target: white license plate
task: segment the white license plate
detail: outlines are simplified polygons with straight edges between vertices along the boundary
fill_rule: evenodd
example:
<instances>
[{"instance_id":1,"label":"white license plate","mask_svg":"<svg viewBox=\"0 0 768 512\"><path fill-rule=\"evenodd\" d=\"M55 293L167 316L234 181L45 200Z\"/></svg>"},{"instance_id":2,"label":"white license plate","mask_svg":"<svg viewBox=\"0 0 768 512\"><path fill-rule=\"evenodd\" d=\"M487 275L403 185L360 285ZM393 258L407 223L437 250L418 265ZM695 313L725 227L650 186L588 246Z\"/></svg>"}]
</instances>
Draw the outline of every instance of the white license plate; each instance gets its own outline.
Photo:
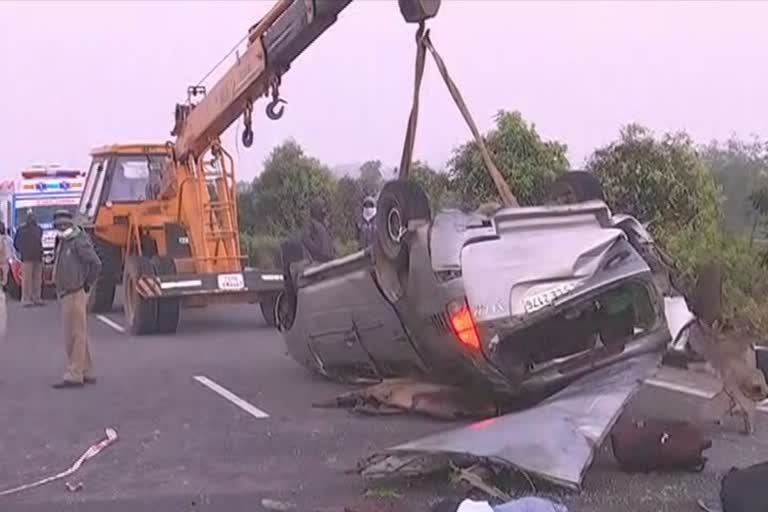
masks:
<instances>
[{"instance_id":1,"label":"white license plate","mask_svg":"<svg viewBox=\"0 0 768 512\"><path fill-rule=\"evenodd\" d=\"M578 284L573 282L559 285L546 291L524 298L524 307L525 313L531 313L547 306L553 303L555 299L575 289Z\"/></svg>"},{"instance_id":2,"label":"white license plate","mask_svg":"<svg viewBox=\"0 0 768 512\"><path fill-rule=\"evenodd\" d=\"M245 288L245 285L243 275L238 273L239 274L222 274L217 277L218 281L218 285L219 289L224 290L241 290Z\"/></svg>"}]
</instances>

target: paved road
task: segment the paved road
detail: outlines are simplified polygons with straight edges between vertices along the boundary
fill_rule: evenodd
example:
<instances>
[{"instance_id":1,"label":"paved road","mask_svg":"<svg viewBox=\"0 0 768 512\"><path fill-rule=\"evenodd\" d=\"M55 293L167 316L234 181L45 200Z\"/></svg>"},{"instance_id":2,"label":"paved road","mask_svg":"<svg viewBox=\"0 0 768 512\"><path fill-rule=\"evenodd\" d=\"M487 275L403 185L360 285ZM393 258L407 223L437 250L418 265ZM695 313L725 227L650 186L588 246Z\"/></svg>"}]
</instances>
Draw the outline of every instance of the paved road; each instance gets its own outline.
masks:
<instances>
[{"instance_id":1,"label":"paved road","mask_svg":"<svg viewBox=\"0 0 768 512\"><path fill-rule=\"evenodd\" d=\"M120 440L87 464L70 480L84 482L83 491L69 494L59 482L0 500L1 511L201 510L260 511L262 498L294 503L298 510L343 510L343 506L357 506L364 510L426 510L433 499L458 493L444 478L373 485L372 490L357 476L344 473L368 452L446 428L445 424L417 418L377 418L353 416L343 411L311 408L312 402L332 396L343 388L309 375L286 355L279 334L265 327L257 306L234 306L187 310L176 336L135 338L120 332L93 316L89 322L99 383L79 390L54 390L49 387L61 374L63 358L55 304L39 309L22 309L12 303L9 312L9 336L0 349L0 490L66 469L108 426L118 429ZM577 494L548 489L568 504L572 511L693 511L697 497L716 495L718 476L730 467L768 459L768 434L747 439L737 434L712 430L715 442L707 470L695 475L625 475L617 472L608 447L603 448L585 480L585 491ZM700 398L665 389L645 387L633 401L628 413L691 418ZM258 409L253 416L194 379L196 375L225 388ZM121 318L116 312L107 317L119 325ZM757 428L768 433L764 416Z\"/></svg>"}]
</instances>

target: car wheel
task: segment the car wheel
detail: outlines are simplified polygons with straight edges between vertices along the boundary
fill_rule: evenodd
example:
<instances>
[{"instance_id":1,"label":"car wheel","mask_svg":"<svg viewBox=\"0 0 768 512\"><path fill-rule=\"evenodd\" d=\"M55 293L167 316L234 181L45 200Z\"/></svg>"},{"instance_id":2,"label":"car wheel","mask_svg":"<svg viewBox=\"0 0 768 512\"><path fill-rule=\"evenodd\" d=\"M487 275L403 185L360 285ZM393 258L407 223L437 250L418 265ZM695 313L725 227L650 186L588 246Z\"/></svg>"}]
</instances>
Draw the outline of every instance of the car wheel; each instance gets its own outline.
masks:
<instances>
[{"instance_id":1,"label":"car wheel","mask_svg":"<svg viewBox=\"0 0 768 512\"><path fill-rule=\"evenodd\" d=\"M404 296L410 260L405 234L410 222L417 220L429 221L431 217L428 199L421 186L414 182L401 180L388 182L383 188L378 200L377 208L375 242L373 247L376 278L382 292L390 302L394 303Z\"/></svg>"},{"instance_id":2,"label":"car wheel","mask_svg":"<svg viewBox=\"0 0 768 512\"><path fill-rule=\"evenodd\" d=\"M584 171L571 171L563 174L557 178L550 188L547 200L547 204L571 204L595 200L605 201L604 192L601 183L592 173Z\"/></svg>"},{"instance_id":3,"label":"car wheel","mask_svg":"<svg viewBox=\"0 0 768 512\"><path fill-rule=\"evenodd\" d=\"M155 272L151 262L147 257L133 255L127 258L124 266L123 285L124 298L123 305L126 322L131 333L137 335L154 334L157 324L157 317L158 309L156 300L143 297L138 293L138 283L140 278L148 276L154 276Z\"/></svg>"},{"instance_id":4,"label":"car wheel","mask_svg":"<svg viewBox=\"0 0 768 512\"><path fill-rule=\"evenodd\" d=\"M410 222L414 220L431 220L431 214L428 197L421 186L414 181L397 180L388 182L383 188L379 196L377 204L376 227L376 241L382 254L387 258L393 261L398 260L406 251L403 238Z\"/></svg>"}]
</instances>

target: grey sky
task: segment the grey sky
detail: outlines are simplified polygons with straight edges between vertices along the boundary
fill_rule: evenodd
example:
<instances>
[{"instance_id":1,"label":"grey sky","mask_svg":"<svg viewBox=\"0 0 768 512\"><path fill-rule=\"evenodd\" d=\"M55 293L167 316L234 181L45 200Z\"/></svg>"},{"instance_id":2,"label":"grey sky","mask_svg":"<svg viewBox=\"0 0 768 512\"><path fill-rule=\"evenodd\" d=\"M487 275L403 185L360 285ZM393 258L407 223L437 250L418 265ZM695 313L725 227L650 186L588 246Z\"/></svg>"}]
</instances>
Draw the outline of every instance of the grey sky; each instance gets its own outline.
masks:
<instances>
[{"instance_id":1,"label":"grey sky","mask_svg":"<svg viewBox=\"0 0 768 512\"><path fill-rule=\"evenodd\" d=\"M738 133L768 136L768 95L766 59L768 52L768 2L604 2L582 3L445 0L439 17L431 22L432 40L443 55L481 127L487 130L497 109L519 110L546 136L567 142L575 168L594 148L615 138L621 125L636 120L658 131L685 129L702 142ZM3 127L1 176L12 177L27 163L51 161L86 166L89 148L103 143L169 139L174 103L184 99L187 84L195 83L273 3L269 0L245 2L0 2L0 111ZM411 94L415 28L402 22L395 0L357 0L342 15L341 20L302 55L283 79L282 93L289 102L284 118L277 122L266 120L260 103L255 120L256 141L250 151L239 146L239 177L248 179L258 172L271 147L292 135L311 153L331 165L377 158L393 164L398 161ZM431 62L426 73L416 155L440 166L453 148L467 139L469 134ZM237 151L232 128L225 139L230 150Z\"/></svg>"}]
</instances>

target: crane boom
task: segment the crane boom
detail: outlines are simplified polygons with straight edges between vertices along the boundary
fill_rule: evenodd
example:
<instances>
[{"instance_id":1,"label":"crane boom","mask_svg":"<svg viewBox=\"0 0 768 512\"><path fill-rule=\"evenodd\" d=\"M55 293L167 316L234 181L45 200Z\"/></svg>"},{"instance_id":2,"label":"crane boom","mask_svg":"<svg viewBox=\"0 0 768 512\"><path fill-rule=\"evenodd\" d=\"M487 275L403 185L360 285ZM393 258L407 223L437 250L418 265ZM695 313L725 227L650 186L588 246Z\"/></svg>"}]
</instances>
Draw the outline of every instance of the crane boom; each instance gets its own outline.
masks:
<instances>
[{"instance_id":1,"label":"crane boom","mask_svg":"<svg viewBox=\"0 0 768 512\"><path fill-rule=\"evenodd\" d=\"M352 0L279 0L260 22L249 30L247 50L197 105L176 105L176 125L172 134L176 135L175 148L177 156L183 160L189 157L198 157L243 113L247 111L255 100L268 93L270 85L286 71L295 58L321 34L336 21L338 14L350 4ZM193 86L189 91L190 99L200 91Z\"/></svg>"}]
</instances>

